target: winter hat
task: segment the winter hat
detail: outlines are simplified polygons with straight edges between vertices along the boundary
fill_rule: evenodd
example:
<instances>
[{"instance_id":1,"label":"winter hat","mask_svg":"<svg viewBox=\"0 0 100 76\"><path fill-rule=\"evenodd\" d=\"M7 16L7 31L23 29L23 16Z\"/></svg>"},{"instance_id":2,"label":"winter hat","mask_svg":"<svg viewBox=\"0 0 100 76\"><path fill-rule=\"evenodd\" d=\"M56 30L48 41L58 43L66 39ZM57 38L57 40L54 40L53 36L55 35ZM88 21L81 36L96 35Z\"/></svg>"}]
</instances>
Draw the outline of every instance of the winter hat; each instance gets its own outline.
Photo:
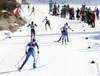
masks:
<instances>
[{"instance_id":1,"label":"winter hat","mask_svg":"<svg viewBox=\"0 0 100 76\"><path fill-rule=\"evenodd\" d=\"M67 21L66 24L67 25L68 25Z\"/></svg>"},{"instance_id":2,"label":"winter hat","mask_svg":"<svg viewBox=\"0 0 100 76\"><path fill-rule=\"evenodd\" d=\"M37 41L35 40L37 39L33 38L33 42Z\"/></svg>"},{"instance_id":3,"label":"winter hat","mask_svg":"<svg viewBox=\"0 0 100 76\"><path fill-rule=\"evenodd\" d=\"M35 22L32 21L31 23L33 24Z\"/></svg>"}]
</instances>

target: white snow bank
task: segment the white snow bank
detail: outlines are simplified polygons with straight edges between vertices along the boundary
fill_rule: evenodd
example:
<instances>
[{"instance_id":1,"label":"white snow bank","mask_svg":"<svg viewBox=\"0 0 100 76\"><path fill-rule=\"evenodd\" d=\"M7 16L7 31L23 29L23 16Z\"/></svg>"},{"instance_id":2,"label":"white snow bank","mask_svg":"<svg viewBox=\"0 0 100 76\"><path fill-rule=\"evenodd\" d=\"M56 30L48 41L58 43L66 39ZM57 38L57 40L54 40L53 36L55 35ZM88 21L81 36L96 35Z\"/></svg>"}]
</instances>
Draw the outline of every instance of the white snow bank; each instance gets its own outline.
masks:
<instances>
[{"instance_id":1,"label":"white snow bank","mask_svg":"<svg viewBox=\"0 0 100 76\"><path fill-rule=\"evenodd\" d=\"M12 33L10 31L6 31L2 30L4 31L0 31L0 41L2 41L10 37L10 33Z\"/></svg>"},{"instance_id":2,"label":"white snow bank","mask_svg":"<svg viewBox=\"0 0 100 76\"><path fill-rule=\"evenodd\" d=\"M22 0L15 0L19 3L22 3Z\"/></svg>"}]
</instances>

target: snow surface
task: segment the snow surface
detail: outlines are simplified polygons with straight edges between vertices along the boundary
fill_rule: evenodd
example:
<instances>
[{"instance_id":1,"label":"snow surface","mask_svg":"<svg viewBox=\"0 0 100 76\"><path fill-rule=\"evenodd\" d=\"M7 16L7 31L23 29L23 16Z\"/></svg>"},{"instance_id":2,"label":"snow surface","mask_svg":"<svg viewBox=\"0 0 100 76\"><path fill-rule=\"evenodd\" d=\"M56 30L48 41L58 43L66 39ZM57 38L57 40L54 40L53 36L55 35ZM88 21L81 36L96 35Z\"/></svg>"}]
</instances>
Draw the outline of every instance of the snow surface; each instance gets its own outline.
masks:
<instances>
[{"instance_id":1,"label":"snow surface","mask_svg":"<svg viewBox=\"0 0 100 76\"><path fill-rule=\"evenodd\" d=\"M35 8L35 16L33 13L30 17L31 10L28 13L27 6L28 5L22 5L24 12L22 11L21 10L20 14L28 23L24 26L17 30L19 31L12 33L11 33L7 35L8 36L10 35L11 38L7 37L5 40L5 38L4 31L1 32L0 42L0 76L100 76L100 24L100 20L96 20L96 27L94 28L92 28L83 22L79 23L81 21L73 20L69 20L67 15L67 19L62 18L58 17L52 16L48 14L49 6L48 4L34 4L34 5L30 5L31 9L34 6ZM32 68L33 63L33 59L31 56L28 61L21 71L22 72L18 72L16 67L20 67L23 62L25 58L20 61L20 60L25 54L25 48L26 44L30 41L30 27L25 27L32 21L35 21L33 22L37 23L38 27L34 28L36 29L36 38L38 45L39 43L40 52L37 63L37 67L41 67L33 70L28 70ZM73 32L69 30L69 39L71 41L66 44L68 45L61 45L61 41L60 43L55 43L54 41L59 39L61 35L60 29L67 21L69 25L74 31L75 32ZM45 17L46 15L50 19L52 31L48 27L48 30L44 30L45 26L45 21L43 24L42 21ZM77 7L81 7L81 5L77 4L73 4L69 6L74 6L76 10ZM94 9L95 6L90 6ZM91 63L91 61L93 61L96 63ZM91 47L89 50L88 47ZM99 8L100 10L100 6L98 6ZM88 39L85 38L88 37ZM35 50L37 50L36 47ZM3 38L4 36L4 39L1 38Z\"/></svg>"}]
</instances>

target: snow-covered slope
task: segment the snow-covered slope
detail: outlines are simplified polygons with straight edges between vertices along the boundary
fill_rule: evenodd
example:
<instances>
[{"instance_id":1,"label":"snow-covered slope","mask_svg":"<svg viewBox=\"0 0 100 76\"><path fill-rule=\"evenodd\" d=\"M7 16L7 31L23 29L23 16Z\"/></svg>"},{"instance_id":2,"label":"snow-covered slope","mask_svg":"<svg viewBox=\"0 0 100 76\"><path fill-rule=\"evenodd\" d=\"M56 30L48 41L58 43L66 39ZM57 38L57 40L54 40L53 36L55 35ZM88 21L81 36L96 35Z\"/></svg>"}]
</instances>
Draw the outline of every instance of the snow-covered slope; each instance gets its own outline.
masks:
<instances>
[{"instance_id":1,"label":"snow-covered slope","mask_svg":"<svg viewBox=\"0 0 100 76\"><path fill-rule=\"evenodd\" d=\"M83 22L79 23L79 21L75 20L69 20L67 15L67 19L65 19L58 17L52 16L48 14L49 6L48 4L36 4L32 5L31 4L31 9L34 6L35 8L35 16L33 13L30 17L31 10L28 13L27 6L28 5L22 5L24 12L22 11L21 10L20 14L23 18L27 20L28 23L24 26L20 28L17 32L9 34L11 35L11 38L7 38L6 40L0 41L0 76L42 76L99 76L100 74L100 67L99 69L100 63L100 25L99 27L100 20L96 20L96 27L94 28L92 28ZM37 63L37 67L41 67L33 70L28 70L32 68L33 63L33 59L31 56L28 61L24 67L21 72L19 72L17 71L17 67L20 67L25 58L21 60L21 62L18 61L25 55L25 46L30 40L30 27L25 27L32 21L35 21L33 22L37 23L38 27L34 28L36 29L36 38L38 45L39 43L40 52ZM54 41L59 39L61 35L60 29L67 21L69 25L74 31L75 32L73 32L69 30L69 39L71 41L66 44L68 45L61 45L61 41L60 43L55 43ZM46 23L42 23L42 21L47 15L50 20L51 24L52 31L48 27L48 30L44 30L45 24ZM81 5L74 5L74 4L70 6L75 6L75 10L77 7L78 6L81 7ZM91 63L91 61L93 61L96 63ZM88 39L85 38L88 37ZM87 48L90 47L90 49ZM36 47L35 50L37 50ZM16 63L20 62L19 63L19 64Z\"/></svg>"}]
</instances>

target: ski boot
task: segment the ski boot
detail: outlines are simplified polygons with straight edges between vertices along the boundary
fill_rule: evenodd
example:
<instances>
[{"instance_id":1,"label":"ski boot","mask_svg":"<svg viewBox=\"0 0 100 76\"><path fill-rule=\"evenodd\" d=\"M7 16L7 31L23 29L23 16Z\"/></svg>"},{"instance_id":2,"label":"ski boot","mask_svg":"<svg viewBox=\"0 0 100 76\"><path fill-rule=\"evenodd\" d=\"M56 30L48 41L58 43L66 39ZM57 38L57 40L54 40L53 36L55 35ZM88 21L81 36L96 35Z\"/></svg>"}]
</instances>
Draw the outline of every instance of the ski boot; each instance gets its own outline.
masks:
<instances>
[{"instance_id":1,"label":"ski boot","mask_svg":"<svg viewBox=\"0 0 100 76\"><path fill-rule=\"evenodd\" d=\"M20 72L24 65L22 65L19 69L18 67L19 72Z\"/></svg>"},{"instance_id":2,"label":"ski boot","mask_svg":"<svg viewBox=\"0 0 100 76\"><path fill-rule=\"evenodd\" d=\"M33 69L37 67L36 66L34 62L33 65Z\"/></svg>"},{"instance_id":3,"label":"ski boot","mask_svg":"<svg viewBox=\"0 0 100 76\"><path fill-rule=\"evenodd\" d=\"M18 68L19 73L20 72L22 68L20 68L22 67Z\"/></svg>"},{"instance_id":4,"label":"ski boot","mask_svg":"<svg viewBox=\"0 0 100 76\"><path fill-rule=\"evenodd\" d=\"M47 27L45 27L45 30L47 30Z\"/></svg>"},{"instance_id":5,"label":"ski boot","mask_svg":"<svg viewBox=\"0 0 100 76\"><path fill-rule=\"evenodd\" d=\"M65 45L67 45L66 40L65 41Z\"/></svg>"}]
</instances>

